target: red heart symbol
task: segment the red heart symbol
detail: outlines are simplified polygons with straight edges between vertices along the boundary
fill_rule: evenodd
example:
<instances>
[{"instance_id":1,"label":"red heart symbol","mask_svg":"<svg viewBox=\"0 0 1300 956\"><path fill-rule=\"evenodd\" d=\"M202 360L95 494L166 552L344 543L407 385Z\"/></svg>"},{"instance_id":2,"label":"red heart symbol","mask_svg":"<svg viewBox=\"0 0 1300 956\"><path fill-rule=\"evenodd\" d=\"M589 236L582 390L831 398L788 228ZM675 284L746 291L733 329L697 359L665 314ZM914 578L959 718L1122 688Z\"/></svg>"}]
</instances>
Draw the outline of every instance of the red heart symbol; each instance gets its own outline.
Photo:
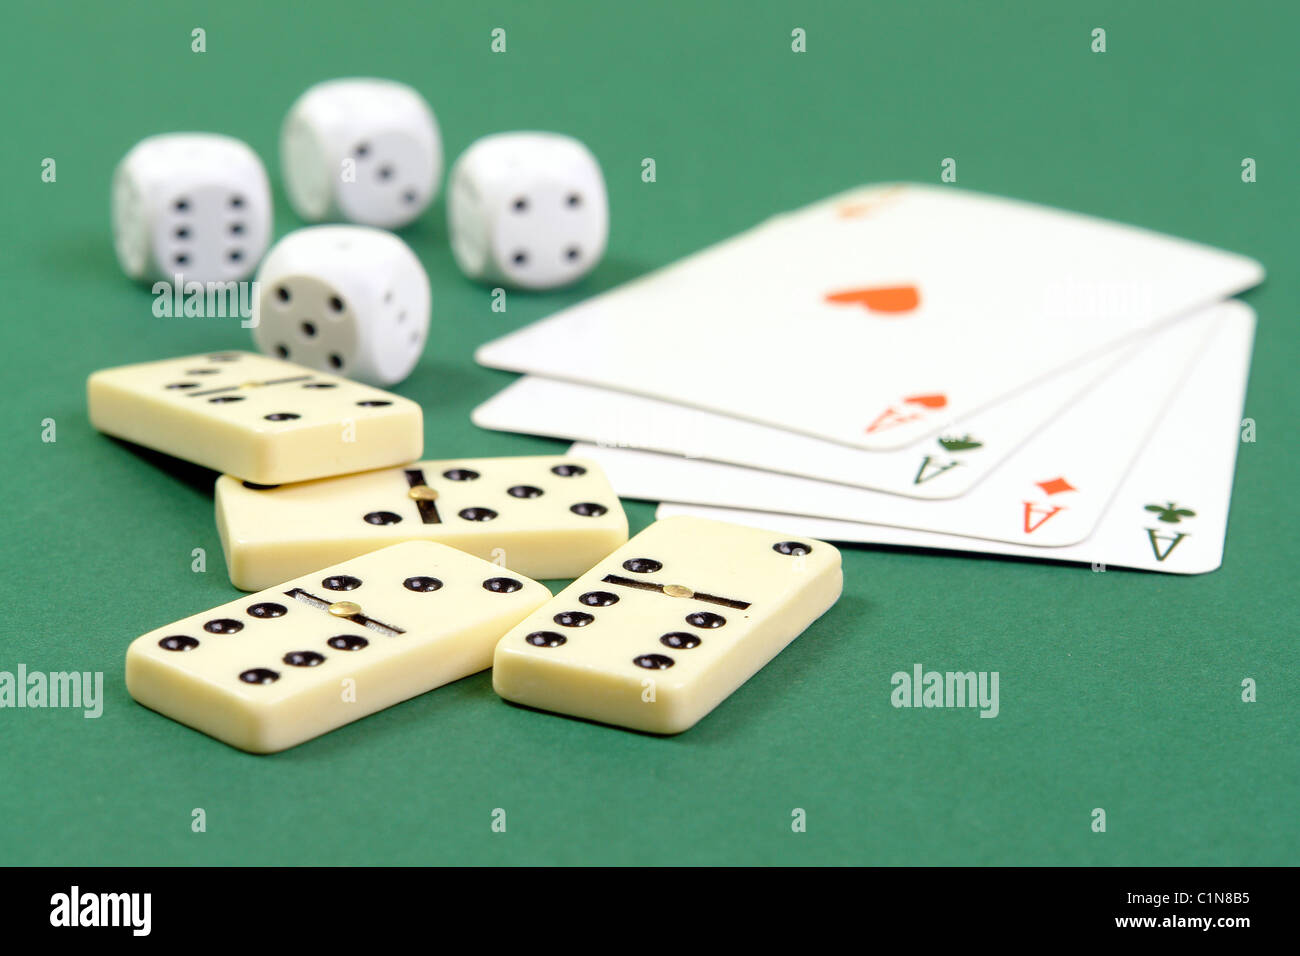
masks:
<instances>
[{"instance_id":1,"label":"red heart symbol","mask_svg":"<svg viewBox=\"0 0 1300 956\"><path fill-rule=\"evenodd\" d=\"M939 393L926 394L907 397L903 399L905 403L924 406L932 409L944 407L947 403L946 395Z\"/></svg>"},{"instance_id":2,"label":"red heart symbol","mask_svg":"<svg viewBox=\"0 0 1300 956\"><path fill-rule=\"evenodd\" d=\"M825 297L826 301L835 304L860 304L869 311L887 313L901 313L913 311L919 304L919 290L913 285L904 286L867 288L828 293Z\"/></svg>"}]
</instances>

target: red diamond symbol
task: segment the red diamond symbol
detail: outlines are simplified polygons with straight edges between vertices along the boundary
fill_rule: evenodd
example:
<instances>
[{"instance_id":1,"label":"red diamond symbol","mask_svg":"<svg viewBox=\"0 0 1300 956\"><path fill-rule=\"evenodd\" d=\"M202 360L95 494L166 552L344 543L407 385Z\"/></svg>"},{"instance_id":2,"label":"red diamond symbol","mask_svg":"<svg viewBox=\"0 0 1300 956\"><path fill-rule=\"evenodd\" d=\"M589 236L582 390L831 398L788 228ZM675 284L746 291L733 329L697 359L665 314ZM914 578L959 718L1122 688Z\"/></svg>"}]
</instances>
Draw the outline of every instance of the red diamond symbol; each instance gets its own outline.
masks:
<instances>
[{"instance_id":1,"label":"red diamond symbol","mask_svg":"<svg viewBox=\"0 0 1300 956\"><path fill-rule=\"evenodd\" d=\"M1036 483L1048 496L1061 492L1078 490L1062 477Z\"/></svg>"}]
</instances>

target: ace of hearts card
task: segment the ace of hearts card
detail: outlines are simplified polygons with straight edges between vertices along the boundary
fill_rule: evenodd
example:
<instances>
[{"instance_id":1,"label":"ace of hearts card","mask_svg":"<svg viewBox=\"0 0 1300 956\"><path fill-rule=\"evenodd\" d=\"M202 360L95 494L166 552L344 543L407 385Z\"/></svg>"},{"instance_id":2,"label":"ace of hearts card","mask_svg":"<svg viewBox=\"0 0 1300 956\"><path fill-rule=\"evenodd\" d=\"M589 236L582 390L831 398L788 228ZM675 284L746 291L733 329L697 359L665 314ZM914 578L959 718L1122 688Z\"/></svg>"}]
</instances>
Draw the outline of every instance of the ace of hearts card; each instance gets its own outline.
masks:
<instances>
[{"instance_id":1,"label":"ace of hearts card","mask_svg":"<svg viewBox=\"0 0 1300 956\"><path fill-rule=\"evenodd\" d=\"M872 451L904 447L1012 392L1121 345L1186 313L1252 286L1263 278L1261 265L1249 258L1132 227L951 187L898 184L867 187L774 218L747 232L483 346L475 357L486 365L657 398Z\"/></svg>"}]
</instances>

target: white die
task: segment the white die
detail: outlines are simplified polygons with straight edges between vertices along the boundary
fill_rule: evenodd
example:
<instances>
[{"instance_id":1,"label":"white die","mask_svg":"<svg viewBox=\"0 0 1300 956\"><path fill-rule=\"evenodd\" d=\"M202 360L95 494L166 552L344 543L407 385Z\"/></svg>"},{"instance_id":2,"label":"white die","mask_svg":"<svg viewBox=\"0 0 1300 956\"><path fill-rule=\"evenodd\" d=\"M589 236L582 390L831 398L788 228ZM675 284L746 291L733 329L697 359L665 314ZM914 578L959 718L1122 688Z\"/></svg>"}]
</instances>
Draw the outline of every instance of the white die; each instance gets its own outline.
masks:
<instances>
[{"instance_id":1,"label":"white die","mask_svg":"<svg viewBox=\"0 0 1300 956\"><path fill-rule=\"evenodd\" d=\"M357 226L316 226L289 233L272 248L259 271L253 309L253 336L258 348L266 354L375 385L391 385L407 377L422 353L430 321L431 293L428 277L417 257L403 241L387 231Z\"/></svg>"},{"instance_id":2,"label":"white die","mask_svg":"<svg viewBox=\"0 0 1300 956\"><path fill-rule=\"evenodd\" d=\"M459 267L470 278L533 289L553 288L574 282L590 271L604 254L608 230L608 202L603 176L596 158L580 141L560 134L540 132L516 132L487 136L473 143L458 159L448 181L448 221L452 249Z\"/></svg>"},{"instance_id":3,"label":"white die","mask_svg":"<svg viewBox=\"0 0 1300 956\"><path fill-rule=\"evenodd\" d=\"M272 210L268 178L259 157L243 142L226 136L201 133L170 133L146 138L133 147L120 162L114 174L111 202L115 250L125 274L136 279L171 277L178 274L191 281L237 281L251 274L266 249L271 232Z\"/></svg>"},{"instance_id":4,"label":"white die","mask_svg":"<svg viewBox=\"0 0 1300 956\"><path fill-rule=\"evenodd\" d=\"M376 79L340 79L317 84L301 95L288 112L281 131L281 160L285 187L294 210L306 221L337 219L390 229L400 227L416 219L436 197L443 166L441 137L434 113L418 92L402 83Z\"/></svg>"}]
</instances>

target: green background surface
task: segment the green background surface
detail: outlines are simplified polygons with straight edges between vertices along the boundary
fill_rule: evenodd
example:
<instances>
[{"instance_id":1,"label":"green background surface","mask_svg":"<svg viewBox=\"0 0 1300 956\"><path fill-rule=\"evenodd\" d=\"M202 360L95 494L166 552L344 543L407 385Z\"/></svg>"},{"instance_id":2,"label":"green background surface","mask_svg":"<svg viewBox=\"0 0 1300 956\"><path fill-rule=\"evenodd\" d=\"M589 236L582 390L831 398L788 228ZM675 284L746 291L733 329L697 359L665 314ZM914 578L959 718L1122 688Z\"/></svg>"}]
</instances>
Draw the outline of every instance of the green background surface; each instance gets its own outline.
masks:
<instances>
[{"instance_id":1,"label":"green background surface","mask_svg":"<svg viewBox=\"0 0 1300 956\"><path fill-rule=\"evenodd\" d=\"M222 4L7 4L0 60L6 98L3 140L4 526L0 669L104 671L106 708L98 721L69 710L0 710L0 863L492 863L1283 864L1297 861L1296 455L1297 345L1294 16L1280 4L618 4ZM252 345L233 320L154 318L148 289L123 279L111 253L107 190L114 163L145 134L206 129L245 138L267 161L276 197L276 237L299 227L279 184L277 128L291 101L312 82L343 75L389 76L417 86L439 114L448 163L477 136L517 128L559 129L586 140L604 165L613 213L609 256L587 281L561 293L511 295L505 315L454 269L441 201L403 235L428 267L436 293L434 323L421 365L397 390L425 406L427 457L556 453L564 443L476 429L467 414L513 378L472 363L475 346L780 212L865 181L937 181L944 156L958 160L959 185L1131 222L1258 257L1271 275L1245 298L1261 317L1246 413L1257 421L1257 443L1241 445L1224 568L1189 578L971 556L846 547L844 597L831 612L691 732L664 740L512 707L495 698L484 672L273 757L247 756L133 704L121 680L124 648L139 633L233 598L212 517L210 475L97 435L85 419L84 378L97 367ZM984 721L971 710L893 710L889 675L918 661L928 668L1000 672L1001 715ZM633 531L652 521L652 505L629 503ZM507 29L508 53L490 53L489 31ZM1090 53L1090 31L1108 30L1108 53ZM790 52L791 28L807 29L808 52ZM207 29L207 53L190 52L191 28ZM40 181L42 158L57 159L57 183ZM507 833L490 832L492 809L507 809ZM190 571L194 547L207 549L208 573ZM1245 156L1258 160L1258 182L1240 181ZM642 158L657 160L658 182L641 182ZM1258 681L1258 703L1240 701L1245 677ZM194 807L207 811L207 833L190 832ZM794 807L807 810L807 833L791 832ZM1094 807L1107 810L1107 833L1090 830ZM40 440L44 418L57 420L57 443Z\"/></svg>"}]
</instances>

